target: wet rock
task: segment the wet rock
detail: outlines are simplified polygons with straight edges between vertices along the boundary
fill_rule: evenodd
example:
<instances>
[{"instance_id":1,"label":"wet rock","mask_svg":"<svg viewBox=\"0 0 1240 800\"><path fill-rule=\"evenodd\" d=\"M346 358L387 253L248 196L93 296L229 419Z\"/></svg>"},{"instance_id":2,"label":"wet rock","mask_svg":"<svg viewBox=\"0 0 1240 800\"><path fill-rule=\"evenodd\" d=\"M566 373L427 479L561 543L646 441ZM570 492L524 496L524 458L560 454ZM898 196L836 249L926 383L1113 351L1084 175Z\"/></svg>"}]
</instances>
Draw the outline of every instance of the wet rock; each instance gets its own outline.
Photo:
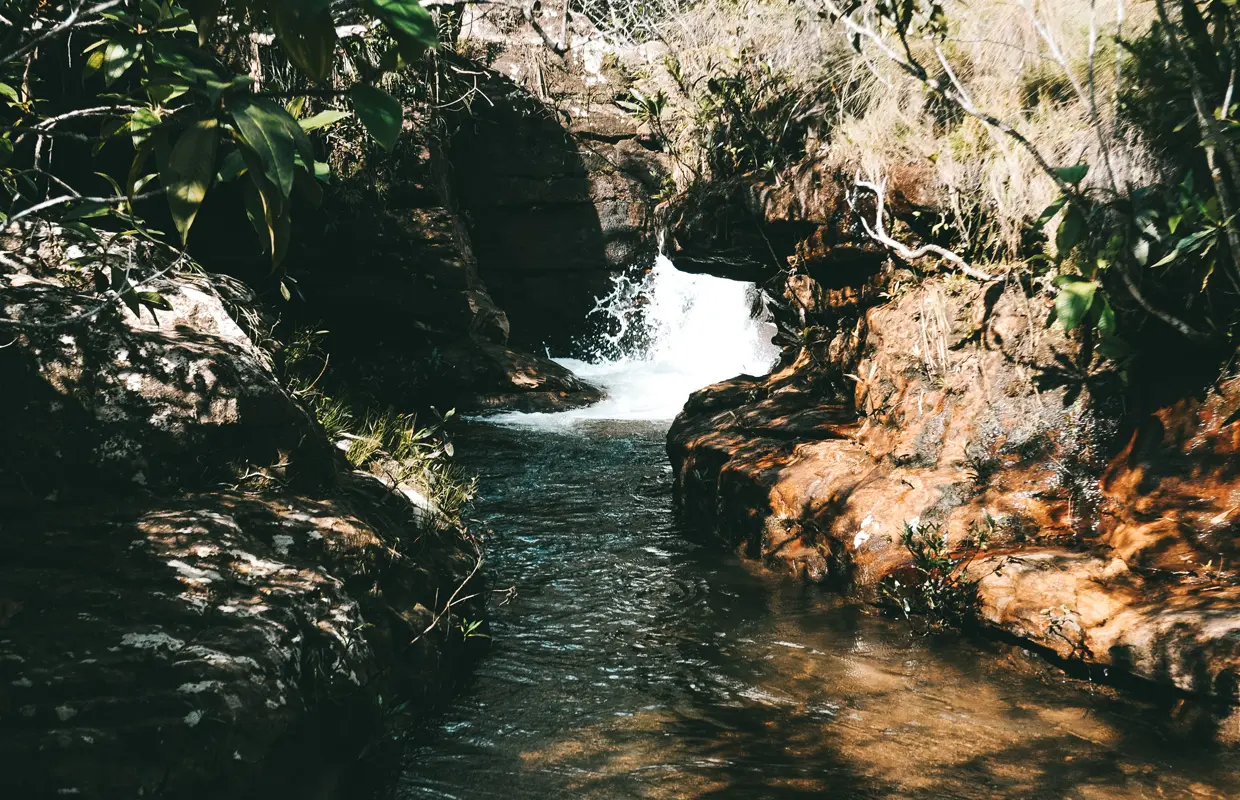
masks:
<instances>
[{"instance_id":1,"label":"wet rock","mask_svg":"<svg viewBox=\"0 0 1240 800\"><path fill-rule=\"evenodd\" d=\"M76 506L51 506L2 524L6 558L0 565L0 593L11 612L0 623L0 783L14 797L228 796L249 788L284 750L301 748L302 764L313 767L318 759L347 760L365 730L354 723L377 714L379 698L403 688L415 697L433 691L436 660L453 655L441 630L422 637L437 608L471 572L475 555L467 543L424 539L401 499L361 474L347 478L348 492L372 502L294 495L257 497L225 492Z\"/></svg>"},{"instance_id":2,"label":"wet rock","mask_svg":"<svg viewBox=\"0 0 1240 800\"><path fill-rule=\"evenodd\" d=\"M462 15L461 48L488 53L486 68L474 64L478 89L489 101L473 103L451 143L454 184L461 207L468 216L482 277L512 320L513 342L520 347L567 349L584 330L584 321L596 298L607 293L612 275L629 267L648 267L655 256L654 200L668 170L667 157L653 150L650 137L611 100L627 91L627 81L612 64L641 62L645 54L624 51L608 45L583 15L574 14L567 28L567 47L557 55L538 31L559 33L558 10L538 6L529 21L518 12L471 6Z\"/></svg>"},{"instance_id":3,"label":"wet rock","mask_svg":"<svg viewBox=\"0 0 1240 800\"><path fill-rule=\"evenodd\" d=\"M970 568L979 579L982 621L1052 652L1062 659L1080 661L1098 668L1102 676L1108 670L1175 687L1186 692L1235 700L1240 698L1240 587L1190 587L1179 584L1159 584L1131 571L1124 560L1058 550L1032 550L986 558Z\"/></svg>"},{"instance_id":4,"label":"wet rock","mask_svg":"<svg viewBox=\"0 0 1240 800\"><path fill-rule=\"evenodd\" d=\"M983 602L981 621L1060 657L1184 690L1235 701L1240 611L1240 590L1233 570L1240 485L1240 381L1235 379L1142 417L1125 416L1105 373L1074 379L1061 365L1070 362L1075 346L1043 323L1048 301L1012 283L962 284L931 279L876 306L862 285L837 295L793 274L786 291L808 317L827 322L825 336L804 342L796 357L765 378L740 378L705 389L692 397L668 434L677 498L687 520L707 528L754 558L871 598L879 581L908 563L898 537L907 521L937 525L955 543L980 526L989 530L996 553L974 564Z\"/></svg>"},{"instance_id":5,"label":"wet rock","mask_svg":"<svg viewBox=\"0 0 1240 800\"><path fill-rule=\"evenodd\" d=\"M450 386L457 382L455 393L457 407L464 411L511 410L526 412L561 410L592 404L602 399L602 393L598 388L579 378L566 368L549 359L535 356L498 345L478 343L470 343L446 348L442 355L445 364L452 367L445 371L445 382Z\"/></svg>"},{"instance_id":6,"label":"wet rock","mask_svg":"<svg viewBox=\"0 0 1240 800\"><path fill-rule=\"evenodd\" d=\"M310 273L302 279L303 313L314 311L313 325L328 330L335 368L350 382L366 386L373 396L398 408L435 406L441 409L479 410L510 406L524 410L585 405L598 400L598 392L549 360L507 347L510 329L508 314L497 305L482 278L471 237L452 188L452 166L440 141L425 130L404 139L393 155L372 152L327 200L335 211L331 225L344 232L318 253L304 253L301 266ZM341 275L342 262L355 265L347 275Z\"/></svg>"}]
</instances>

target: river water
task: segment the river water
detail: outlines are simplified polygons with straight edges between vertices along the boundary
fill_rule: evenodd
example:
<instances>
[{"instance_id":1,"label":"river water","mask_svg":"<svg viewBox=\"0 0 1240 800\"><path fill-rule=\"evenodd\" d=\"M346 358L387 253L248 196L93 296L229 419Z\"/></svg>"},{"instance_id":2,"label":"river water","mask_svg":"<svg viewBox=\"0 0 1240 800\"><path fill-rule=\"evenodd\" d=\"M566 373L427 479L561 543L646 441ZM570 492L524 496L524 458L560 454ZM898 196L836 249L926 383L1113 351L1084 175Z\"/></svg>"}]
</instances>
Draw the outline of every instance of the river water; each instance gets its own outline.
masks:
<instances>
[{"instance_id":1,"label":"river water","mask_svg":"<svg viewBox=\"0 0 1240 800\"><path fill-rule=\"evenodd\" d=\"M757 324L750 349L731 343L723 356L695 359L688 377L647 358L645 366L604 358L584 369L613 390L603 408L559 416L512 417L468 424L457 439L457 453L480 476L481 496L472 515L488 532L488 571L493 588L514 587L515 598L491 610L490 649L460 692L431 724L408 740L391 798L629 798L633 797L1034 798L1240 797L1235 753L1209 747L1164 709L1073 679L1014 647L958 637L917 635L904 624L815 588L763 570L683 531L673 515L664 440L667 422L687 391L771 356ZM700 324L749 325L744 288L716 286L716 305ZM681 285L677 291L702 294L702 286Z\"/></svg>"}]
</instances>

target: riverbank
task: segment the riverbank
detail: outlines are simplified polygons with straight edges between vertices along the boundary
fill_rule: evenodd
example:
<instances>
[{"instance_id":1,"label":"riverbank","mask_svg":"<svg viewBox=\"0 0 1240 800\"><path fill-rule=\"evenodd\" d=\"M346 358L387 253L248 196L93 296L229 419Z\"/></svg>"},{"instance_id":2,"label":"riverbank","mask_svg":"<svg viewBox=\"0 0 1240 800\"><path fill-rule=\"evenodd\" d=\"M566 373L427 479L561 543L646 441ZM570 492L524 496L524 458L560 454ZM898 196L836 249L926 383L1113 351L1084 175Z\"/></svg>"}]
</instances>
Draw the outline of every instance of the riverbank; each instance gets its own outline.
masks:
<instances>
[{"instance_id":1,"label":"riverbank","mask_svg":"<svg viewBox=\"0 0 1240 800\"><path fill-rule=\"evenodd\" d=\"M956 577L977 582L978 604L967 611L975 623L1083 667L1099 680L1135 678L1217 702L1220 738L1233 741L1240 732L1228 717L1238 698L1240 594L1225 564L1233 560L1231 534L1239 395L1234 379L1144 415L1106 405L1107 389L1047 380L1056 356L1068 344L1040 324L1046 302L1010 279L980 286L931 278L889 299L893 284L879 271L862 290L835 294L820 310L839 320L832 345L787 350L784 365L765 378L734 378L692 396L668 436L679 504L685 517L751 557L862 598L879 599L886 581L917 582L901 535L907 523L947 538L949 552L967 553L969 539L984 531L989 543Z\"/></svg>"},{"instance_id":2,"label":"riverbank","mask_svg":"<svg viewBox=\"0 0 1240 800\"><path fill-rule=\"evenodd\" d=\"M491 611L491 649L442 716L415 732L398 757L388 798L475 797L694 797L983 798L1072 797L1113 800L1151 796L1223 798L1240 793L1230 752L1209 745L1209 721L1171 703L1142 699L1071 677L1023 649L953 633L927 636L825 587L801 583L719 547L674 512L664 446L667 422L582 419L568 426L536 417L497 426L472 421L457 437L458 454L482 479L475 515L488 531L489 567L495 589L514 587L516 596Z\"/></svg>"}]
</instances>

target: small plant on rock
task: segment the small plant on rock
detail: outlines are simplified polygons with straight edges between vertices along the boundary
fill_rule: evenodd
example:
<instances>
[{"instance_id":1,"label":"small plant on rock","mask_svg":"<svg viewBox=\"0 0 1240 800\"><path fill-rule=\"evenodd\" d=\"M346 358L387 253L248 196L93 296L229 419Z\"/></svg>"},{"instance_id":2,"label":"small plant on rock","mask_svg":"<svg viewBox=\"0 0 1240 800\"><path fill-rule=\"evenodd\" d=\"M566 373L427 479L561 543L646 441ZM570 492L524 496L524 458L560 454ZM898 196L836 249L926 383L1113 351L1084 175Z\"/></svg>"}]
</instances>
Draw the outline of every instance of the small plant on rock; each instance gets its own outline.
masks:
<instances>
[{"instance_id":1,"label":"small plant on rock","mask_svg":"<svg viewBox=\"0 0 1240 800\"><path fill-rule=\"evenodd\" d=\"M912 558L908 568L888 576L879 586L881 602L896 609L911 623L915 615L924 619L931 630L960 627L970 620L978 605L978 581L968 575L967 569L980 553L986 551L995 523L988 513L981 522L970 526L968 535L954 549L948 537L937 524L921 524L917 518L906 522L899 540Z\"/></svg>"}]
</instances>

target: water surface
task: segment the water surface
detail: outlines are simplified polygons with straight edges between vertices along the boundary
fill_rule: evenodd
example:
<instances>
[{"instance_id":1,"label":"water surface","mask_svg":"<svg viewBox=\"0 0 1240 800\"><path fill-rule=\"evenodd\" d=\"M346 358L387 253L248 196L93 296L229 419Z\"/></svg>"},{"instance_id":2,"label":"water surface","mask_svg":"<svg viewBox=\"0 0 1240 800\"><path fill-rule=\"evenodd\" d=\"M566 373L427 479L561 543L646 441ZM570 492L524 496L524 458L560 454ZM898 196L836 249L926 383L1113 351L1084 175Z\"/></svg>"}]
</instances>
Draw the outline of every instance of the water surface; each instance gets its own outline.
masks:
<instances>
[{"instance_id":1,"label":"water surface","mask_svg":"<svg viewBox=\"0 0 1240 800\"><path fill-rule=\"evenodd\" d=\"M951 637L929 638L813 587L766 573L680 531L673 518L664 445L665 423L581 421L552 431L473 424L456 443L459 455L481 478L482 495L474 515L490 530L488 566L494 587L515 586L517 598L492 612L493 645L470 683L430 728L409 741L393 798L678 798L682 797L979 798L1083 798L1240 797L1234 754L1211 749L1165 722L1168 712L1068 678L1017 649Z\"/></svg>"}]
</instances>

